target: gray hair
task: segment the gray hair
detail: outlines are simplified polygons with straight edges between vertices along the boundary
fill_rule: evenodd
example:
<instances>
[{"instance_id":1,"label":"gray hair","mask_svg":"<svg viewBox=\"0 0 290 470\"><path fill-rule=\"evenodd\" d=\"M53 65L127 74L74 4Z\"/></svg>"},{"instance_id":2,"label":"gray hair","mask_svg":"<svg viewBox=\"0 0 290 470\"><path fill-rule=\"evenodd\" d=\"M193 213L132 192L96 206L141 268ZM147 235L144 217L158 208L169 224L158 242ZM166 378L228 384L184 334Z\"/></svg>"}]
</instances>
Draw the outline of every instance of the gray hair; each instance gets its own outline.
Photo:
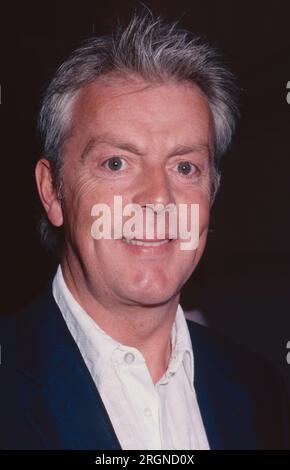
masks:
<instances>
[{"instance_id":1,"label":"gray hair","mask_svg":"<svg viewBox=\"0 0 290 470\"><path fill-rule=\"evenodd\" d=\"M43 153L51 164L57 189L61 195L62 167L62 150L64 142L69 133L73 106L80 89L100 77L112 72L124 75L136 74L148 81L165 81L171 79L190 82L198 85L208 101L214 121L214 153L212 175L212 202L218 189L220 177L218 167L221 158L230 145L238 114L237 97L237 88L233 75L221 62L219 53L199 38L184 30L177 27L177 23L167 24L159 17L155 18L149 10L133 14L127 26L118 25L111 35L100 37L91 37L82 42L80 46L72 52L65 62L59 67L49 85L43 98L38 119L38 130L42 141ZM43 213L39 226L42 241L48 248L60 250L63 238L62 228L53 227Z\"/></svg>"}]
</instances>

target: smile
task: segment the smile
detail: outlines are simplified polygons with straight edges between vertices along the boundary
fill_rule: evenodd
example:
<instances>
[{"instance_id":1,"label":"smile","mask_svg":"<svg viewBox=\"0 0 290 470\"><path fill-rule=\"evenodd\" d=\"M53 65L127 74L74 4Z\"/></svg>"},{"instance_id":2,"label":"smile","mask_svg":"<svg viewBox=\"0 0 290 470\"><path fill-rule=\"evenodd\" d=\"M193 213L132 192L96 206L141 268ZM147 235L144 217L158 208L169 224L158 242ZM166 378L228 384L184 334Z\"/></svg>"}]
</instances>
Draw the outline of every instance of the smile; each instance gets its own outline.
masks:
<instances>
[{"instance_id":1,"label":"smile","mask_svg":"<svg viewBox=\"0 0 290 470\"><path fill-rule=\"evenodd\" d=\"M172 240L166 239L167 240L153 241L139 240L135 239L131 239L123 238L122 241L127 244L131 245L135 245L149 247L157 247L168 243Z\"/></svg>"}]
</instances>

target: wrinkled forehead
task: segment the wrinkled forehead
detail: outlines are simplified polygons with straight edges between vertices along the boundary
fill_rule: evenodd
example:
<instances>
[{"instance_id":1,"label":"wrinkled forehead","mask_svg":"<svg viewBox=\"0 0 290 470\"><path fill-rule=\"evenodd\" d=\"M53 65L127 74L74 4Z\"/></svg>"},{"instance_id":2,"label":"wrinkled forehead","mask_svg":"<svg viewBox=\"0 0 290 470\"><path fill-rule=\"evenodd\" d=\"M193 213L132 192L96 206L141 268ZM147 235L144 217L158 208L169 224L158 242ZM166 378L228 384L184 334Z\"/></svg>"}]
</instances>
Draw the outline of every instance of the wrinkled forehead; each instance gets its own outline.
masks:
<instances>
[{"instance_id":1,"label":"wrinkled forehead","mask_svg":"<svg viewBox=\"0 0 290 470\"><path fill-rule=\"evenodd\" d=\"M84 144L90 139L97 139L102 135L106 135L115 139L134 139L139 146L153 145L158 142L162 145L205 145L212 146L213 136L213 123L212 114L207 100L198 86L187 82L178 82L173 80L160 82L149 82L139 77L134 76L124 77L103 76L81 89L78 94L72 112L72 128L70 133L72 140L76 139Z\"/></svg>"},{"instance_id":2,"label":"wrinkled forehead","mask_svg":"<svg viewBox=\"0 0 290 470\"><path fill-rule=\"evenodd\" d=\"M201 102L210 111L207 99L200 87L195 83L187 81L178 81L173 78L162 80L147 80L134 74L124 76L111 73L102 76L80 89L75 100L74 113L81 113L89 109L96 111L107 105L112 105L116 110L119 105L125 110L129 108L132 103L138 108L138 103L141 105L144 99L147 99L149 104L153 105L157 100L160 107L164 94L169 105L174 101L175 108L178 103L177 98L180 102L180 107L185 106L187 100L189 99L188 105L197 104L200 106Z\"/></svg>"}]
</instances>

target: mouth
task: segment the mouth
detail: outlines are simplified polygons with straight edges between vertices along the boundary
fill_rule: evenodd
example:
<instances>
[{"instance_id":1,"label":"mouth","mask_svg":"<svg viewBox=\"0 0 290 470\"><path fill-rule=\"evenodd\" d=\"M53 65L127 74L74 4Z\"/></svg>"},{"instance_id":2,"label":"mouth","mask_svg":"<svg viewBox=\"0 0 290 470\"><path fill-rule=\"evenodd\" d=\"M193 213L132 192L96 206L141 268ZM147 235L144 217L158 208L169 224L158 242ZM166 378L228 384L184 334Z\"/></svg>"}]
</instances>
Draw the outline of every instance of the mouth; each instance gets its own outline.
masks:
<instances>
[{"instance_id":1,"label":"mouth","mask_svg":"<svg viewBox=\"0 0 290 470\"><path fill-rule=\"evenodd\" d=\"M171 239L165 239L156 241L152 240L129 239L123 237L122 240L122 242L127 243L125 244L132 245L146 247L158 247L166 244L171 242L173 240Z\"/></svg>"}]
</instances>

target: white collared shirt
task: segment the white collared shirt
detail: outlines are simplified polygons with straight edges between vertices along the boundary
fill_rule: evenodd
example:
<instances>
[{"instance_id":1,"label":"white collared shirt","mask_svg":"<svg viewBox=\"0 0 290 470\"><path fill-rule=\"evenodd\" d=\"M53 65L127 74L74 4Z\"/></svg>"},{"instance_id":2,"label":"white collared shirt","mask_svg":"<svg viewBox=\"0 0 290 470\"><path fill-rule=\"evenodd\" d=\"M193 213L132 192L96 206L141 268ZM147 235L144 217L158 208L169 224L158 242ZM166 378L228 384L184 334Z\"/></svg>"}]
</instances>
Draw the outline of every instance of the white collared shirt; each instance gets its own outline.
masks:
<instances>
[{"instance_id":1,"label":"white collared shirt","mask_svg":"<svg viewBox=\"0 0 290 470\"><path fill-rule=\"evenodd\" d=\"M198 450L208 450L209 446L198 404L193 384L194 372L193 352L189 333L183 311L179 304L171 335L172 353L167 370L157 383L153 383L143 356L140 351L133 347L128 347L116 341L104 332L91 317L84 310L73 297L64 280L60 265L53 281L53 294L70 332L76 343L100 394L109 416L122 449L155 450L193 449Z\"/></svg>"}]
</instances>

